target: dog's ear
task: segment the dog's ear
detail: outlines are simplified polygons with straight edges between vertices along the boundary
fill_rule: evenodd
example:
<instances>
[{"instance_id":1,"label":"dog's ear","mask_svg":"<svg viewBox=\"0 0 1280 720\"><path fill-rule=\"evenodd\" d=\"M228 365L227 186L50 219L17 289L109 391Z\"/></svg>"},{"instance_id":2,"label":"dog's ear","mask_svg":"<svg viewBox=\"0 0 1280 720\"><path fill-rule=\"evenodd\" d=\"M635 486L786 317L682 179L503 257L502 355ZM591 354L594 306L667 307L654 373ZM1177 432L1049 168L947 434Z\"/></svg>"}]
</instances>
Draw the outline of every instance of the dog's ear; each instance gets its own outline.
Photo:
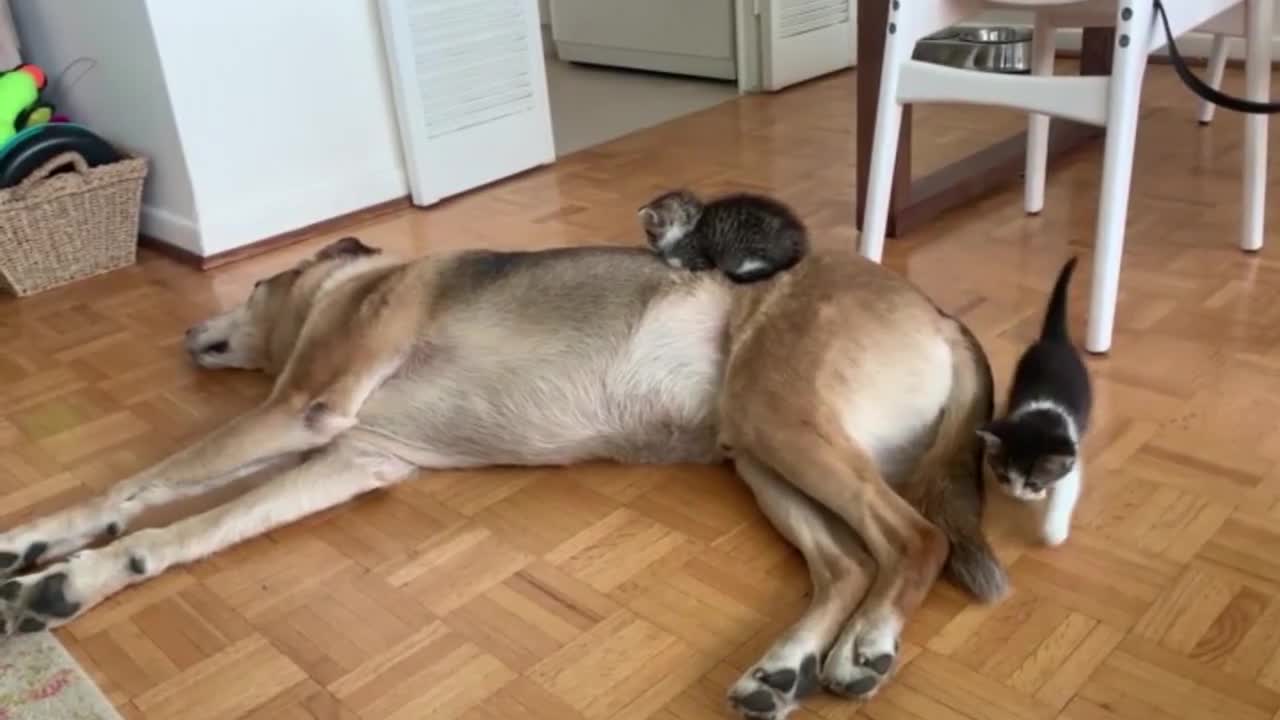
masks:
<instances>
[{"instance_id":1,"label":"dog's ear","mask_svg":"<svg viewBox=\"0 0 1280 720\"><path fill-rule=\"evenodd\" d=\"M380 249L370 247L354 236L348 236L335 241L321 250L317 254L317 260L324 260L342 258L362 257L381 253Z\"/></svg>"}]
</instances>

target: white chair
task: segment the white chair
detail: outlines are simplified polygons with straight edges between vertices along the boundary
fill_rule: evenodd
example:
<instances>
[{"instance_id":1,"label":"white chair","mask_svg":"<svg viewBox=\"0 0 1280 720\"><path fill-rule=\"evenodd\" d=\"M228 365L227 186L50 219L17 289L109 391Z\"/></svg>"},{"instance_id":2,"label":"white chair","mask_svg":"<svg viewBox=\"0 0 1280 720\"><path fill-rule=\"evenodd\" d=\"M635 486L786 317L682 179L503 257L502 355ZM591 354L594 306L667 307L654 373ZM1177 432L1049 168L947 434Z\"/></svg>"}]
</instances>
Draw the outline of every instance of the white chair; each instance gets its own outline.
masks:
<instances>
[{"instance_id":1,"label":"white chair","mask_svg":"<svg viewBox=\"0 0 1280 720\"><path fill-rule=\"evenodd\" d=\"M1142 82L1150 52L1166 43L1151 0L888 0L891 2L861 240L860 253L878 263L882 257L903 104L935 102L968 103L1008 107L1030 111L1025 180L1025 210L1036 214L1043 208L1050 116L1107 127L1097 221L1093 279L1086 348L1099 354L1111 349ZM911 59L917 40L994 8L1035 11L1031 76L998 75L952 68ZM1275 0L1168 0L1165 7L1176 38L1235 8L1245 21L1247 99L1261 101L1269 100L1272 31ZM1117 29L1112 75L1052 77L1056 28L1112 25ZM1246 124L1242 248L1253 252L1262 246L1265 204L1267 115L1250 115Z\"/></svg>"},{"instance_id":2,"label":"white chair","mask_svg":"<svg viewBox=\"0 0 1280 720\"><path fill-rule=\"evenodd\" d=\"M1253 41L1259 33L1250 34L1250 27L1246 22L1247 6L1239 6L1205 24L1201 29L1214 34L1206 81L1215 89L1220 89L1228 56L1230 37L1235 36L1247 37L1246 57L1246 93L1249 98L1265 97L1270 85L1270 73L1253 70L1271 64L1271 45ZM1240 247L1250 252L1262 248L1264 236L1266 175L1268 140L1267 115L1246 115L1243 149L1245 184L1244 217ZM1204 125L1211 123L1217 106L1206 100L1200 100L1197 119ZM1273 18L1257 18L1258 29L1270 28Z\"/></svg>"}]
</instances>

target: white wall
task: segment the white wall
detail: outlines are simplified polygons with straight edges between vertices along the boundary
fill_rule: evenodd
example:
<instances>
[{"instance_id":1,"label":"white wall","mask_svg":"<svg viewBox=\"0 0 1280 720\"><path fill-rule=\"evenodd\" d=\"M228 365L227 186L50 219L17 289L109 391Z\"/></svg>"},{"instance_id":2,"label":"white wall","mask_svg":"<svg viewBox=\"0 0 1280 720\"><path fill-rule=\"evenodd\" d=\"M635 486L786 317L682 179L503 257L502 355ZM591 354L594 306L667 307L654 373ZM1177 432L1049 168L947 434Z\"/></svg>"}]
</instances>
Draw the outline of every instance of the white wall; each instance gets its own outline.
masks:
<instances>
[{"instance_id":1,"label":"white wall","mask_svg":"<svg viewBox=\"0 0 1280 720\"><path fill-rule=\"evenodd\" d=\"M82 56L97 60L97 64L65 93L57 96L59 111L86 125L117 145L148 157L152 163L144 195L143 232L167 240L194 253L200 251L196 203L146 11L145 0L11 0L11 9L18 27L24 61L37 63L48 72L52 84L68 63Z\"/></svg>"},{"instance_id":2,"label":"white wall","mask_svg":"<svg viewBox=\"0 0 1280 720\"><path fill-rule=\"evenodd\" d=\"M216 2L146 1L199 209L202 254L209 255L408 194L374 0L220 0Z\"/></svg>"}]
</instances>

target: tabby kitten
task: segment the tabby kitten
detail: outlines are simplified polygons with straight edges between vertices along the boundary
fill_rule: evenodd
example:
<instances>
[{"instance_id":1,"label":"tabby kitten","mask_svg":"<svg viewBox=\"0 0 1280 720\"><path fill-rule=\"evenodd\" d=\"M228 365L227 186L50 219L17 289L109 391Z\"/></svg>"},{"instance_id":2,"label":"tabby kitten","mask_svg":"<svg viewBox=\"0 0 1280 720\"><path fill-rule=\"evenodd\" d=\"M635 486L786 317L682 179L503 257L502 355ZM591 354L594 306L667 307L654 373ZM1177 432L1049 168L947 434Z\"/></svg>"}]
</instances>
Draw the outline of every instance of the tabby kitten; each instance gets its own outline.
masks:
<instances>
[{"instance_id":1,"label":"tabby kitten","mask_svg":"<svg viewBox=\"0 0 1280 720\"><path fill-rule=\"evenodd\" d=\"M792 267L808 252L807 228L785 204L767 197L749 194L732 194L705 203L690 191L678 190L660 196L639 210L639 214L651 247L671 266L696 271L718 268L735 282L744 283L762 280Z\"/></svg>"},{"instance_id":2,"label":"tabby kitten","mask_svg":"<svg viewBox=\"0 0 1280 720\"><path fill-rule=\"evenodd\" d=\"M1026 349L1017 366L1004 417L990 423L979 431L985 441L989 464L1003 491L1024 502L1047 500L1042 508L1041 537L1046 544L1056 546L1068 539L1073 512L1081 492L1082 470L1080 443L1087 428L1092 402L1091 382L1084 361L1069 336L1067 324L1067 299L1069 282L1077 260L1073 258L1063 266L1052 293L1039 340Z\"/></svg>"}]
</instances>

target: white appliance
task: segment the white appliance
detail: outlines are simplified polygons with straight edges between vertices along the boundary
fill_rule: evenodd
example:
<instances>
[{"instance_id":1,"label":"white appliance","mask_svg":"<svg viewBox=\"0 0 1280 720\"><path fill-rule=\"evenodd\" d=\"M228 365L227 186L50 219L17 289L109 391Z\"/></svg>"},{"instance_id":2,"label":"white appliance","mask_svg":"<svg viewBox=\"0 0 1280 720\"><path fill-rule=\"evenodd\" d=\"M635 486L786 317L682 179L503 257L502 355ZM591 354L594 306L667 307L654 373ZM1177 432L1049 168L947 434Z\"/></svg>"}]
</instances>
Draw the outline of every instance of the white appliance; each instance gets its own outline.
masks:
<instances>
[{"instance_id":1,"label":"white appliance","mask_svg":"<svg viewBox=\"0 0 1280 720\"><path fill-rule=\"evenodd\" d=\"M414 205L423 206L555 160L540 28L536 0L378 0L399 125Z\"/></svg>"},{"instance_id":2,"label":"white appliance","mask_svg":"<svg viewBox=\"0 0 1280 720\"><path fill-rule=\"evenodd\" d=\"M557 56L568 61L723 79L736 79L747 70L738 66L739 62L758 62L761 89L773 90L855 65L855 0L550 0L550 25ZM753 47L737 48L737 38Z\"/></svg>"},{"instance_id":3,"label":"white appliance","mask_svg":"<svg viewBox=\"0 0 1280 720\"><path fill-rule=\"evenodd\" d=\"M773 91L826 74L854 66L856 61L856 0L754 0L758 4L761 76L763 89Z\"/></svg>"},{"instance_id":4,"label":"white appliance","mask_svg":"<svg viewBox=\"0 0 1280 720\"><path fill-rule=\"evenodd\" d=\"M724 79L736 79L734 36L734 0L550 0L551 32L558 58L568 61Z\"/></svg>"}]
</instances>

